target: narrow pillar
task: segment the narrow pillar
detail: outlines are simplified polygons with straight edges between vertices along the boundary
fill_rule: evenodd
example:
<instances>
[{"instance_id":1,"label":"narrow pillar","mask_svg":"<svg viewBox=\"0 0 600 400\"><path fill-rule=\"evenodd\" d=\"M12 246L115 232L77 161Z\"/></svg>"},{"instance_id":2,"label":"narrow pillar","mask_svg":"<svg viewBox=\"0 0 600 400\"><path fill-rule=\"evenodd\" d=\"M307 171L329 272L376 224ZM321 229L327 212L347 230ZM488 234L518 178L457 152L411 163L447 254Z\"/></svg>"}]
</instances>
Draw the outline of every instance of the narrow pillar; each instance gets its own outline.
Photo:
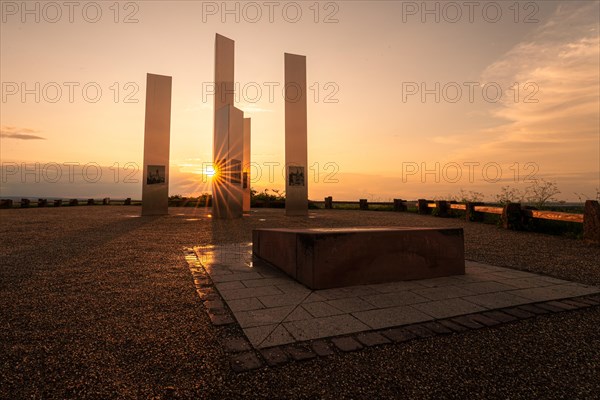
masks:
<instances>
[{"instance_id":1,"label":"narrow pillar","mask_svg":"<svg viewBox=\"0 0 600 400\"><path fill-rule=\"evenodd\" d=\"M306 71L306 57L304 56L285 53L284 57L285 67L285 151L286 173L286 216L308 216L307 143L307 104Z\"/></svg>"},{"instance_id":2,"label":"narrow pillar","mask_svg":"<svg viewBox=\"0 0 600 400\"><path fill-rule=\"evenodd\" d=\"M220 149L214 162L218 171L212 180L213 204L213 216L216 218L229 219L242 217L243 211L242 170L243 150L243 112L231 105L227 105L217 110L215 132L215 149Z\"/></svg>"},{"instance_id":3,"label":"narrow pillar","mask_svg":"<svg viewBox=\"0 0 600 400\"><path fill-rule=\"evenodd\" d=\"M501 218L503 228L508 229L515 230L519 230L523 228L521 209L521 203L509 203L504 206L503 211Z\"/></svg>"},{"instance_id":4,"label":"narrow pillar","mask_svg":"<svg viewBox=\"0 0 600 400\"><path fill-rule=\"evenodd\" d=\"M592 200L587 200L585 204L584 213L584 240L588 242L596 244L600 244L600 206L598 201Z\"/></svg>"},{"instance_id":5,"label":"narrow pillar","mask_svg":"<svg viewBox=\"0 0 600 400\"><path fill-rule=\"evenodd\" d=\"M359 209L362 210L368 210L368 200L366 199L359 199Z\"/></svg>"},{"instance_id":6,"label":"narrow pillar","mask_svg":"<svg viewBox=\"0 0 600 400\"><path fill-rule=\"evenodd\" d=\"M404 200L400 199L393 199L393 207L394 211L400 212L403 211L407 211L407 208L405 204L404 205Z\"/></svg>"},{"instance_id":7,"label":"narrow pillar","mask_svg":"<svg viewBox=\"0 0 600 400\"><path fill-rule=\"evenodd\" d=\"M332 196L329 196L324 198L325 203L324 205L325 209L332 209L333 207L332 200Z\"/></svg>"},{"instance_id":8,"label":"narrow pillar","mask_svg":"<svg viewBox=\"0 0 600 400\"><path fill-rule=\"evenodd\" d=\"M251 184L250 180L251 164L251 118L244 118L243 123L243 174L242 179L243 201L243 212L250 212L251 204Z\"/></svg>"},{"instance_id":9,"label":"narrow pillar","mask_svg":"<svg viewBox=\"0 0 600 400\"><path fill-rule=\"evenodd\" d=\"M217 171L212 180L212 200L213 216L217 218L236 218L242 216L242 173L243 151L243 113L234 107L235 88L234 83L234 61L235 41L216 33L215 44L215 82L213 149L213 163Z\"/></svg>"},{"instance_id":10,"label":"narrow pillar","mask_svg":"<svg viewBox=\"0 0 600 400\"><path fill-rule=\"evenodd\" d=\"M450 207L448 202L443 200L438 200L440 201L436 201L437 216L440 217L444 217L444 218L449 216L449 213Z\"/></svg>"},{"instance_id":11,"label":"narrow pillar","mask_svg":"<svg viewBox=\"0 0 600 400\"><path fill-rule=\"evenodd\" d=\"M145 127L144 142L144 156L142 190L142 216L159 215L168 214L169 155L170 141L171 99L172 77L152 74L147 74Z\"/></svg>"},{"instance_id":12,"label":"narrow pillar","mask_svg":"<svg viewBox=\"0 0 600 400\"><path fill-rule=\"evenodd\" d=\"M417 204L418 210L418 214L429 214L431 213L431 209L428 206L429 201L425 199L418 199Z\"/></svg>"},{"instance_id":13,"label":"narrow pillar","mask_svg":"<svg viewBox=\"0 0 600 400\"><path fill-rule=\"evenodd\" d=\"M234 105L234 97L235 93L234 78L235 44L233 40L221 35L216 34L215 43L215 81L214 114L215 118L218 110L225 105ZM214 122L216 127L216 118Z\"/></svg>"},{"instance_id":14,"label":"narrow pillar","mask_svg":"<svg viewBox=\"0 0 600 400\"><path fill-rule=\"evenodd\" d=\"M471 222L479 221L483 221L483 215L482 213L478 213L474 210L476 206L481 206L484 204L480 202L467 202L466 204L465 217L466 221L473 221Z\"/></svg>"}]
</instances>

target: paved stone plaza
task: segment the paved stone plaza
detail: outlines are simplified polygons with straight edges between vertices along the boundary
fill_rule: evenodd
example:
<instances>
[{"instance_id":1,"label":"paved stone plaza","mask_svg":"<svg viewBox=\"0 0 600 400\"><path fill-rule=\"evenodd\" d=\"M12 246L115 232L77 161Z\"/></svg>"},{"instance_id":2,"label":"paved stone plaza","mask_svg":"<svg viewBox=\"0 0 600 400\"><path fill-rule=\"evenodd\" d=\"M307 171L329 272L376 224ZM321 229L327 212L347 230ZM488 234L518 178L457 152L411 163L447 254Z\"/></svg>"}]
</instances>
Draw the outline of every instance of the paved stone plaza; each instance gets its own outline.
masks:
<instances>
[{"instance_id":1,"label":"paved stone plaza","mask_svg":"<svg viewBox=\"0 0 600 400\"><path fill-rule=\"evenodd\" d=\"M207 308L220 310L227 306L252 346L259 349L288 344L408 325L535 303L573 298L600 293L600 288L533 273L467 261L465 275L430 279L357 286L312 291L267 263L253 256L251 242L229 245L196 247L195 252L222 300L214 299L207 304Z\"/></svg>"}]
</instances>

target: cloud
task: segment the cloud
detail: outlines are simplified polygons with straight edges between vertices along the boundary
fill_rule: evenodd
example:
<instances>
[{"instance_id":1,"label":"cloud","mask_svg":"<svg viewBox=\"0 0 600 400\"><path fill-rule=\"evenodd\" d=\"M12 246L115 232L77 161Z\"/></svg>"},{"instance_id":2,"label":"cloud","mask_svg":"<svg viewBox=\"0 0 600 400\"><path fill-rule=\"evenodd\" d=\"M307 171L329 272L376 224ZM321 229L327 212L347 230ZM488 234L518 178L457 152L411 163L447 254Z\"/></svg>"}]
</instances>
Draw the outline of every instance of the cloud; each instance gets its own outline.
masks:
<instances>
[{"instance_id":1,"label":"cloud","mask_svg":"<svg viewBox=\"0 0 600 400\"><path fill-rule=\"evenodd\" d=\"M520 131L518 135L508 135L509 139L514 140L518 137L527 137L525 133L542 134L555 140L557 135L566 140L572 140L573 136L586 135L597 130L599 77L599 40L597 22L599 3L591 2L582 6L578 4L564 4L560 6L550 20L536 31L530 39L517 45L498 61L487 67L482 76L484 80L498 82L503 87L510 87L515 82L519 82L520 96L505 96L501 107L495 112L495 116L505 120Z\"/></svg>"},{"instance_id":2,"label":"cloud","mask_svg":"<svg viewBox=\"0 0 600 400\"><path fill-rule=\"evenodd\" d=\"M483 82L496 82L503 88L512 88L515 82L519 83L519 94L516 98L513 90L505 90L502 100L491 112L491 117L497 122L496 126L477 132L469 146L459 152L462 158L488 159L501 162L508 162L526 159L546 164L545 172L559 175L565 172L582 173L597 170L600 135L598 126L600 102L598 95L600 89L599 74L600 43L597 18L600 2L564 2L559 5L553 15L530 35L485 69L481 77Z\"/></svg>"},{"instance_id":3,"label":"cloud","mask_svg":"<svg viewBox=\"0 0 600 400\"><path fill-rule=\"evenodd\" d=\"M0 137L2 138L24 140L45 140L47 139L41 136L35 135L35 133L39 133L39 131L27 128L19 128L11 126L2 126L0 129Z\"/></svg>"}]
</instances>

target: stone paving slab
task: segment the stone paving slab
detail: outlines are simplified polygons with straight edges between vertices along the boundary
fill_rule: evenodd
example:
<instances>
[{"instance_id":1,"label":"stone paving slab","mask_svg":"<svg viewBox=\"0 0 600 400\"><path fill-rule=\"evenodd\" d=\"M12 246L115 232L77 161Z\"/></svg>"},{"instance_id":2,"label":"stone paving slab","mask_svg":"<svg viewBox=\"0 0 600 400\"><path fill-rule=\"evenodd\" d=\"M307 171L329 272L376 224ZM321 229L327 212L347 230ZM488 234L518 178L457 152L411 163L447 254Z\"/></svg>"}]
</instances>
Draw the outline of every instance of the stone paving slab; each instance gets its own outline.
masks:
<instances>
[{"instance_id":1,"label":"stone paving slab","mask_svg":"<svg viewBox=\"0 0 600 400\"><path fill-rule=\"evenodd\" d=\"M460 298L454 298L452 299L440 300L424 302L422 303L413 305L413 308L421 311L427 315L432 317L435 319L440 319L484 311L487 309L474 303Z\"/></svg>"},{"instance_id":2,"label":"stone paving slab","mask_svg":"<svg viewBox=\"0 0 600 400\"><path fill-rule=\"evenodd\" d=\"M384 308L354 313L353 315L372 329L379 329L416 323L435 319L433 317L410 306L400 306L394 307Z\"/></svg>"},{"instance_id":3,"label":"stone paving slab","mask_svg":"<svg viewBox=\"0 0 600 400\"><path fill-rule=\"evenodd\" d=\"M510 291L501 291L497 292L490 292L483 294L463 297L464 300L481 306L490 309L494 309L531 303L530 300L515 293Z\"/></svg>"},{"instance_id":4,"label":"stone paving slab","mask_svg":"<svg viewBox=\"0 0 600 400\"><path fill-rule=\"evenodd\" d=\"M298 341L303 341L348 334L369 330L369 326L363 323L358 319L349 314L338 315L319 318L313 318L304 320L289 322L284 322L283 325L292 335Z\"/></svg>"},{"instance_id":5,"label":"stone paving slab","mask_svg":"<svg viewBox=\"0 0 600 400\"><path fill-rule=\"evenodd\" d=\"M235 321L252 347L262 350L287 345L286 353L276 352L261 353L267 365L277 365L285 361L287 353L292 360L311 359L303 355L311 346L299 350L294 346L310 340L316 343L316 353L329 354L332 350L324 339L354 337L354 339L338 339L334 348L357 342L369 346L388 342L381 334L396 342L414 338L487 327L544 314L594 306L594 297L580 297L600 294L600 288L589 286L528 272L467 261L465 275L430 279L346 287L312 291L263 261L253 258L251 243L194 248L196 259L186 256L195 278L197 291L215 324L228 324ZM235 370L246 364L255 369L257 361L248 354L240 354L233 362ZM214 315L215 311L228 310L232 315ZM200 269L203 265L205 274Z\"/></svg>"}]
</instances>

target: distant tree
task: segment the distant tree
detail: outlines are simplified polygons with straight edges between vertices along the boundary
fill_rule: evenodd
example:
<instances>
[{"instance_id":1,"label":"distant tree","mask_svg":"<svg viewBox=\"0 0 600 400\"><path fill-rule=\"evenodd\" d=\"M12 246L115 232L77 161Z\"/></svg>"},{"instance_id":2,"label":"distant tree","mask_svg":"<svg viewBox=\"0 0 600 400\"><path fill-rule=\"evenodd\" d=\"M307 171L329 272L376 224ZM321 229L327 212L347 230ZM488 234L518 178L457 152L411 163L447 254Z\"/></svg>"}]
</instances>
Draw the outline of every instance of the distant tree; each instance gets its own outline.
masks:
<instances>
[{"instance_id":1,"label":"distant tree","mask_svg":"<svg viewBox=\"0 0 600 400\"><path fill-rule=\"evenodd\" d=\"M526 195L526 193L522 193L519 189L511 187L507 185L502 187L500 193L495 195L496 202L503 205L510 203L515 203L522 202Z\"/></svg>"},{"instance_id":2,"label":"distant tree","mask_svg":"<svg viewBox=\"0 0 600 400\"><path fill-rule=\"evenodd\" d=\"M438 196L434 196L433 199L435 201L441 200L450 201L457 201L457 197L456 196L451 194L447 194L447 195Z\"/></svg>"},{"instance_id":3,"label":"distant tree","mask_svg":"<svg viewBox=\"0 0 600 400\"><path fill-rule=\"evenodd\" d=\"M268 189L264 189L261 193L256 190L251 188L251 196L253 200L267 200L272 201L281 200L285 200L285 192L282 192L278 189L270 189L270 191L274 194L270 194Z\"/></svg>"},{"instance_id":4,"label":"distant tree","mask_svg":"<svg viewBox=\"0 0 600 400\"><path fill-rule=\"evenodd\" d=\"M574 192L575 195L581 203L585 203L586 200L595 200L600 201L600 189L596 188L596 192L594 196L593 197L581 192Z\"/></svg>"},{"instance_id":5,"label":"distant tree","mask_svg":"<svg viewBox=\"0 0 600 400\"><path fill-rule=\"evenodd\" d=\"M200 196L199 195L197 199L200 200L204 200L208 199L211 195L210 193L206 192L202 193Z\"/></svg>"},{"instance_id":6,"label":"distant tree","mask_svg":"<svg viewBox=\"0 0 600 400\"><path fill-rule=\"evenodd\" d=\"M436 201L439 200L453 201L461 203L474 202L481 202L485 197L484 193L473 191L467 191L461 188L458 194L448 194L444 196L437 196L432 199Z\"/></svg>"},{"instance_id":7,"label":"distant tree","mask_svg":"<svg viewBox=\"0 0 600 400\"><path fill-rule=\"evenodd\" d=\"M557 200L555 196L556 195L561 193L558 187L556 182L548 181L542 179L538 179L540 180L535 180L533 184L527 188L527 202L538 208L543 207L548 201L556 202Z\"/></svg>"},{"instance_id":8,"label":"distant tree","mask_svg":"<svg viewBox=\"0 0 600 400\"><path fill-rule=\"evenodd\" d=\"M485 197L484 193L473 191L468 191L468 192L461 188L459 193L456 197L457 201L462 203L473 202L482 202Z\"/></svg>"},{"instance_id":9,"label":"distant tree","mask_svg":"<svg viewBox=\"0 0 600 400\"><path fill-rule=\"evenodd\" d=\"M586 203L584 202L590 199L590 198L587 194L580 192L573 192L576 197L577 197L579 202L582 203Z\"/></svg>"},{"instance_id":10,"label":"distant tree","mask_svg":"<svg viewBox=\"0 0 600 400\"><path fill-rule=\"evenodd\" d=\"M274 194L276 200L284 200L285 198L285 191L281 191L278 189L271 189L271 190Z\"/></svg>"}]
</instances>

